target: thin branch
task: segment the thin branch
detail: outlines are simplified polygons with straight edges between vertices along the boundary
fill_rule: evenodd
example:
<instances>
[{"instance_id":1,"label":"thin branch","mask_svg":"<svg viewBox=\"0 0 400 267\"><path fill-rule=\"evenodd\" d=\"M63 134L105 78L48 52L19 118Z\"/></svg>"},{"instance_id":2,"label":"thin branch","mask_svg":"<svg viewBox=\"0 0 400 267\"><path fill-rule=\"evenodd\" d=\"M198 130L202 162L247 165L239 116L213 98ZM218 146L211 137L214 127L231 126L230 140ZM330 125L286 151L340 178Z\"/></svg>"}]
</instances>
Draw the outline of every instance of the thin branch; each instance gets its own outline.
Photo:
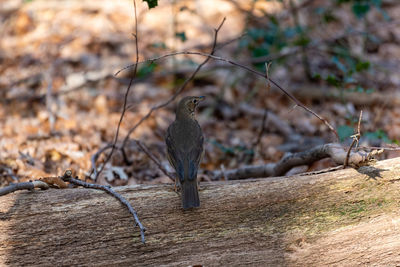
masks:
<instances>
[{"instance_id":1,"label":"thin branch","mask_svg":"<svg viewBox=\"0 0 400 267\"><path fill-rule=\"evenodd\" d=\"M183 51L181 52L176 52L168 54L158 57L141 61L127 66L118 71L115 75L118 75L122 71L134 67L135 65L149 62L153 62L159 60L169 57L179 55L197 55L206 57L211 58L215 60L222 61L232 65L236 66L256 75L267 79L266 75L249 67L237 62L210 54L199 52ZM312 114L325 124L335 135L338 141L339 137L333 126L330 125L328 121L309 108L307 107L298 100L289 92L283 88L276 82L270 78L268 80L278 88L296 104L305 110Z\"/></svg>"},{"instance_id":2,"label":"thin branch","mask_svg":"<svg viewBox=\"0 0 400 267\"><path fill-rule=\"evenodd\" d=\"M267 85L267 92L269 92L271 88L269 74L269 69L272 63L273 62L267 62L269 63L265 63L266 70L265 75L266 73Z\"/></svg>"},{"instance_id":3,"label":"thin branch","mask_svg":"<svg viewBox=\"0 0 400 267\"><path fill-rule=\"evenodd\" d=\"M278 117L277 115L270 111L267 112L268 121L269 125L276 129L284 138L288 139L294 137L296 134L295 130L287 123ZM245 103L242 103L238 105L238 109L245 114L252 116L254 116L263 117L265 113L265 110L259 109L255 107ZM294 138L298 140L299 137Z\"/></svg>"},{"instance_id":4,"label":"thin branch","mask_svg":"<svg viewBox=\"0 0 400 267\"><path fill-rule=\"evenodd\" d=\"M361 109L360 113L357 130L357 132L356 134L351 136L353 139L353 140L347 152L343 166L343 168L346 168L348 165L349 158L350 154L350 152L355 144L357 143L357 147L358 145L359 139L361 135L360 133L360 129L362 117L362 111Z\"/></svg>"},{"instance_id":5,"label":"thin branch","mask_svg":"<svg viewBox=\"0 0 400 267\"><path fill-rule=\"evenodd\" d=\"M107 145L103 147L99 150L92 156L91 157L91 162L92 166L91 173L90 177L93 174L94 177L98 177L98 174L96 165L96 161L97 161L99 156L105 151L113 147L115 145L111 144L107 144Z\"/></svg>"},{"instance_id":6,"label":"thin branch","mask_svg":"<svg viewBox=\"0 0 400 267\"><path fill-rule=\"evenodd\" d=\"M224 47L241 39L248 34L246 33L248 32L245 32L241 34L236 37L233 38L218 45L217 44L216 50L218 50Z\"/></svg>"},{"instance_id":7,"label":"thin branch","mask_svg":"<svg viewBox=\"0 0 400 267\"><path fill-rule=\"evenodd\" d=\"M3 174L0 174L3 177L7 177L7 176L12 178L13 180L17 182L19 181L19 177L14 174L14 172L11 167L10 167L6 165L0 165L0 172L1 170L7 172Z\"/></svg>"},{"instance_id":8,"label":"thin branch","mask_svg":"<svg viewBox=\"0 0 400 267\"><path fill-rule=\"evenodd\" d=\"M189 83L195 76L198 72L209 60L213 55L216 49L218 33L225 21L226 19L225 17L220 24L215 30L215 32L213 44L211 52L211 54L206 54L209 55L196 69L185 81L181 86L167 101L157 105L153 106L146 115L141 118L138 123L137 123L130 129L123 142L121 148L123 148L126 144L129 139L129 137L137 128L139 126L148 118L150 117L155 110L162 108L168 105L173 101L174 101L179 94L184 90ZM132 67L144 62L150 62L148 61L140 61L130 66ZM120 70L114 75L118 75L118 73L122 70Z\"/></svg>"},{"instance_id":9,"label":"thin branch","mask_svg":"<svg viewBox=\"0 0 400 267\"><path fill-rule=\"evenodd\" d=\"M264 111L264 112L260 129L259 133L256 139L253 143L252 147L253 149L257 147L261 140L263 134L265 130L265 126L268 116L268 111L266 107ZM267 93L269 92L271 87L269 79L269 67L270 69L271 62L267 63L265 63L266 69L267 87Z\"/></svg>"},{"instance_id":10,"label":"thin branch","mask_svg":"<svg viewBox=\"0 0 400 267\"><path fill-rule=\"evenodd\" d=\"M148 118L150 117L155 110L162 108L166 106L176 99L176 98L186 87L189 83L195 76L202 67L209 61L209 57L203 61L190 76L185 81L177 91L165 102L152 107L147 114L140 119L129 131L124 139L120 148L126 162L128 161L124 148L129 139L130 135ZM92 171L94 175L96 181L100 173L104 168L105 164L109 161L115 149L116 145L117 137L120 124L119 122L116 137L112 145L107 145L97 152L91 159L92 167ZM96 162L98 157L101 153L110 148L112 148L112 150L106 159L101 168L99 172L97 172ZM216 50L218 33L225 22L226 18L224 18L220 24L215 30L214 40L211 52L212 55ZM137 61L134 65L135 69L134 74L136 73L137 67L140 63L136 57ZM162 168L160 168L167 176L171 178L171 174L167 172L164 172ZM125 99L124 108L123 112L127 111L126 110L126 96ZM128 90L129 90L133 79L132 78ZM155 161L150 157L154 162L158 161ZM121 117L122 120L123 113Z\"/></svg>"},{"instance_id":11,"label":"thin branch","mask_svg":"<svg viewBox=\"0 0 400 267\"><path fill-rule=\"evenodd\" d=\"M137 75L137 71L139 59L138 35L138 26L137 17L136 2L137 1L133 0L134 8L135 27L135 31L133 34L135 40L136 56L136 64L135 64L133 73L128 86L125 93L123 107L119 122L117 128L113 144L112 143L111 151L108 155L103 164L98 172L96 171L93 171L93 173L96 172L96 175L94 177L94 181L96 181L98 177L105 167L107 163L111 158L115 149L119 134L121 124L123 120L126 110L128 97L133 81ZM97 169L95 164L92 166L93 170Z\"/></svg>"},{"instance_id":12,"label":"thin branch","mask_svg":"<svg viewBox=\"0 0 400 267\"><path fill-rule=\"evenodd\" d=\"M68 170L67 170L61 178L64 181L77 185L87 188L96 189L104 191L108 193L117 199L124 205L128 208L129 211L133 216L137 226L139 226L140 231L141 233L141 237L142 243L145 243L145 237L144 233L146 229L141 223L135 210L125 198L121 195L113 190L110 186L106 186L102 185L88 183L72 177L72 171Z\"/></svg>"},{"instance_id":13,"label":"thin branch","mask_svg":"<svg viewBox=\"0 0 400 267\"><path fill-rule=\"evenodd\" d=\"M32 190L35 188L39 188L43 190L45 190L49 188L49 185L44 182L40 181L34 181L32 182L27 182L17 183L13 183L8 186L6 186L2 188L0 188L0 196L6 195L13 192L20 190Z\"/></svg>"},{"instance_id":14,"label":"thin branch","mask_svg":"<svg viewBox=\"0 0 400 267\"><path fill-rule=\"evenodd\" d=\"M362 117L363 112L361 109L358 123L357 133L360 135L360 129Z\"/></svg>"},{"instance_id":15,"label":"thin branch","mask_svg":"<svg viewBox=\"0 0 400 267\"><path fill-rule=\"evenodd\" d=\"M268 111L269 110L265 109L264 114L263 116L261 125L260 130L256 139L253 144L253 149L257 147L261 140L263 134L265 130L265 126L268 116Z\"/></svg>"},{"instance_id":16,"label":"thin branch","mask_svg":"<svg viewBox=\"0 0 400 267\"><path fill-rule=\"evenodd\" d=\"M145 154L156 164L161 171L173 181L175 181L175 177L174 177L173 173L168 172L162 165L155 155L151 153L148 149L145 144L140 141L135 139L134 141Z\"/></svg>"},{"instance_id":17,"label":"thin branch","mask_svg":"<svg viewBox=\"0 0 400 267\"><path fill-rule=\"evenodd\" d=\"M225 168L224 164L222 164L220 165L221 169L221 173L222 175L221 179L225 181L228 181L228 178L225 174Z\"/></svg>"}]
</instances>

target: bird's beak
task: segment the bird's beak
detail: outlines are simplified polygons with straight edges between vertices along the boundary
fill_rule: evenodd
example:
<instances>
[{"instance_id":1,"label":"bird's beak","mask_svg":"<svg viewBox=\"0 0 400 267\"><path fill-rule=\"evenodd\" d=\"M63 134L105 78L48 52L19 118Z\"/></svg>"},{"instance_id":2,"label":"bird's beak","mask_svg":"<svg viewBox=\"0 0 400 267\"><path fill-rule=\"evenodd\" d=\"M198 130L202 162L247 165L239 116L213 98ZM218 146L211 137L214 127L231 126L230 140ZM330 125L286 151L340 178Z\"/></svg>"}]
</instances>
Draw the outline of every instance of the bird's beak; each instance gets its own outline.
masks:
<instances>
[{"instance_id":1,"label":"bird's beak","mask_svg":"<svg viewBox=\"0 0 400 267\"><path fill-rule=\"evenodd\" d=\"M199 101L203 101L205 98L205 96L199 96L198 99Z\"/></svg>"}]
</instances>

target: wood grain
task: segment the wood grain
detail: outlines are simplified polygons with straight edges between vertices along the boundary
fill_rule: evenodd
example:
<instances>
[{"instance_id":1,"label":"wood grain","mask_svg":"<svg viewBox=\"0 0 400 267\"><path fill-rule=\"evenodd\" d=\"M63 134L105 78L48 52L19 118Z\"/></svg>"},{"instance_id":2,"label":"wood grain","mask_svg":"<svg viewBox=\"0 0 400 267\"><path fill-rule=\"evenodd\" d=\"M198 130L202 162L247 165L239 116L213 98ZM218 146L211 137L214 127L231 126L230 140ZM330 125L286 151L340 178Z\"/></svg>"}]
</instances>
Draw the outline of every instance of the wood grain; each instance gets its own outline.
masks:
<instances>
[{"instance_id":1,"label":"wood grain","mask_svg":"<svg viewBox=\"0 0 400 267\"><path fill-rule=\"evenodd\" d=\"M315 175L309 175L201 184L201 208L193 210L182 211L179 197L170 185L118 187L117 191L127 198L137 211L143 225L147 228L145 245L140 242L140 234L127 210L116 200L103 192L86 189L69 189L14 193L0 198L0 265L16 266L25 265L60 266L64 265L129 266L159 265L184 266L200 264L206 266L248 265L265 266L298 266L355 265L359 263L383 265L400 263L400 218L399 206L400 158L378 162L374 167L363 167L358 170L349 169Z\"/></svg>"}]
</instances>

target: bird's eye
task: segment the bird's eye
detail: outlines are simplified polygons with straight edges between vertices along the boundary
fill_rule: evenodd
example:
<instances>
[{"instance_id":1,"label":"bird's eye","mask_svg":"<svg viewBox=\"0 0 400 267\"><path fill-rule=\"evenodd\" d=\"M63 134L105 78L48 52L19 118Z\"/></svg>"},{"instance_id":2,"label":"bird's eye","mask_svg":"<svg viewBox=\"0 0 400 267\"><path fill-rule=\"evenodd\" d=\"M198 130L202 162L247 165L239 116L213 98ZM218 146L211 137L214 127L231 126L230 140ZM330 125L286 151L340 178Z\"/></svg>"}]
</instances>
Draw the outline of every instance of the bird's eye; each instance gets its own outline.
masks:
<instances>
[{"instance_id":1,"label":"bird's eye","mask_svg":"<svg viewBox=\"0 0 400 267\"><path fill-rule=\"evenodd\" d=\"M195 99L193 101L194 104L197 104L198 101Z\"/></svg>"}]
</instances>

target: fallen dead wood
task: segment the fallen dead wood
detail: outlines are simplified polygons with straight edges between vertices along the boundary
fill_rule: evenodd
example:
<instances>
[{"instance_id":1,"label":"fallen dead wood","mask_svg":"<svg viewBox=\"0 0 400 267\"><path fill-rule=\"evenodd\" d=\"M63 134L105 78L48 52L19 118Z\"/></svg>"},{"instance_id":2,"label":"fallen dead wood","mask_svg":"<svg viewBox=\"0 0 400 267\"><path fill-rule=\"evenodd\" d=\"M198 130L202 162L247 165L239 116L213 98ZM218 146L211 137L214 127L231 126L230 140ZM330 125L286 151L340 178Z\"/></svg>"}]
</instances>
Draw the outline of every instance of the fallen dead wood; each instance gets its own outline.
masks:
<instances>
[{"instance_id":1,"label":"fallen dead wood","mask_svg":"<svg viewBox=\"0 0 400 267\"><path fill-rule=\"evenodd\" d=\"M161 265L185 266L199 264L207 266L223 265L257 265L322 266L331 265L352 266L362 264L385 266L400 264L400 213L398 208L400 200L398 193L400 188L400 158L378 162L375 166L365 166L358 169L348 169L314 175L300 175L288 177L201 184L201 208L184 212L180 207L180 200L170 185L120 187L115 189L134 205L143 224L147 228L145 245L141 243L139 229L132 227L132 217L115 199L105 193L87 189L68 189L13 193L0 198L0 265L122 265L126 266Z\"/></svg>"},{"instance_id":2,"label":"fallen dead wood","mask_svg":"<svg viewBox=\"0 0 400 267\"><path fill-rule=\"evenodd\" d=\"M219 170L205 172L214 180L220 180L224 178L228 180L236 180L252 178L268 177L285 175L291 168L303 165L308 165L325 158L330 158L335 163L342 166L347 161L346 167L348 165L356 168L368 164L374 160L374 156L378 155L384 152L384 149L376 150L372 150L371 152L359 151L352 151L350 154L350 150L346 151L342 145L337 143L329 143L312 148L306 151L285 155L279 162L260 165L255 165L245 166L237 169L233 169L225 171Z\"/></svg>"}]
</instances>

